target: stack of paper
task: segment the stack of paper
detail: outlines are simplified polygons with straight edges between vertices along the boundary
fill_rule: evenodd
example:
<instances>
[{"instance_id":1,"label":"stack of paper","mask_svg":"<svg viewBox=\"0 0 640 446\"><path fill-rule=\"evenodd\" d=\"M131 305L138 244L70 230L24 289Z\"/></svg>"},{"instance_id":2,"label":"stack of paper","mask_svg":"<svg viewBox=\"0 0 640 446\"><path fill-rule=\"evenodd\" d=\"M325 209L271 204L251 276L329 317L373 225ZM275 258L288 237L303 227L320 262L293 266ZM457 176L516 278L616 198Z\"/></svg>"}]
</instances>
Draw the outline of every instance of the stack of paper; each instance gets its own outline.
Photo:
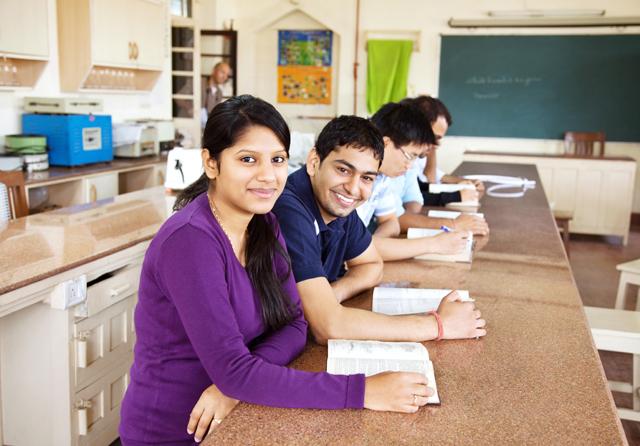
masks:
<instances>
[{"instance_id":1,"label":"stack of paper","mask_svg":"<svg viewBox=\"0 0 640 446\"><path fill-rule=\"evenodd\" d=\"M456 184L430 183L429 186L429 192L435 194L441 193L445 193L458 192L464 190L474 190L476 189L475 185L471 184L464 183L460 184Z\"/></svg>"},{"instance_id":2,"label":"stack of paper","mask_svg":"<svg viewBox=\"0 0 640 446\"><path fill-rule=\"evenodd\" d=\"M446 289L397 288L377 287L373 290L372 311L375 312L391 315L414 314L425 313L429 311L437 310L443 298L453 291ZM456 290L462 301L472 301L467 290Z\"/></svg>"},{"instance_id":3,"label":"stack of paper","mask_svg":"<svg viewBox=\"0 0 640 446\"><path fill-rule=\"evenodd\" d=\"M422 344L411 342L390 342L343 340L328 340L327 372L332 374L345 375L362 373L369 376L388 371L397 371L421 373L427 377L427 386L434 390L434 395L428 398L428 404L440 404L434 372L433 364L430 360L428 351Z\"/></svg>"},{"instance_id":4,"label":"stack of paper","mask_svg":"<svg viewBox=\"0 0 640 446\"><path fill-rule=\"evenodd\" d=\"M415 257L418 259L451 262L458 262L469 263L472 261L473 245L473 235L469 232L465 248L462 252L455 254L425 254ZM445 232L441 230L419 228L409 228L407 232L407 238L410 239L425 237L432 237Z\"/></svg>"}]
</instances>

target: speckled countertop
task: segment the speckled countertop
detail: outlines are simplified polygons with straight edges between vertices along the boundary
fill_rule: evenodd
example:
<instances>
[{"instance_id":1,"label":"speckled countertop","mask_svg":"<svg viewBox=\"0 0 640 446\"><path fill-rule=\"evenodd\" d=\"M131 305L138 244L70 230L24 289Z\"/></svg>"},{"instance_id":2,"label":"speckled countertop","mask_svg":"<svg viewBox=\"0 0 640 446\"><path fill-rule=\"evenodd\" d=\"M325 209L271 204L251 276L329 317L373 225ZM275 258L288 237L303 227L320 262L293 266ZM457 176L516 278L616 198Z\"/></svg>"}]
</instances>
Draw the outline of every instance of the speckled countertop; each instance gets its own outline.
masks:
<instances>
[{"instance_id":1,"label":"speckled countertop","mask_svg":"<svg viewBox=\"0 0 640 446\"><path fill-rule=\"evenodd\" d=\"M626 443L586 322L580 298L539 180L537 187L518 199L484 197L481 209L492 227L488 239L479 240L472 265L405 261L385 264L384 281L403 286L468 289L488 322L489 335L481 340L425 342L433 362L442 406L422 408L417 414L382 413L365 410L326 411L269 408L241 403L224 421L215 433L204 441L203 445L242 444L386 445L393 444L556 445L613 445ZM521 176L538 180L535 166L465 162L458 170L459 174L477 173ZM318 371L326 369L326 348L310 342L303 355L292 364L295 368ZM368 292L349 301L349 305L370 309L372 295Z\"/></svg>"},{"instance_id":2,"label":"speckled countertop","mask_svg":"<svg viewBox=\"0 0 640 446\"><path fill-rule=\"evenodd\" d=\"M34 215L11 221L0 228L0 299L6 293L113 253L152 238L169 214L174 198L165 194L164 187L155 187L106 199L90 204L76 206Z\"/></svg>"}]
</instances>

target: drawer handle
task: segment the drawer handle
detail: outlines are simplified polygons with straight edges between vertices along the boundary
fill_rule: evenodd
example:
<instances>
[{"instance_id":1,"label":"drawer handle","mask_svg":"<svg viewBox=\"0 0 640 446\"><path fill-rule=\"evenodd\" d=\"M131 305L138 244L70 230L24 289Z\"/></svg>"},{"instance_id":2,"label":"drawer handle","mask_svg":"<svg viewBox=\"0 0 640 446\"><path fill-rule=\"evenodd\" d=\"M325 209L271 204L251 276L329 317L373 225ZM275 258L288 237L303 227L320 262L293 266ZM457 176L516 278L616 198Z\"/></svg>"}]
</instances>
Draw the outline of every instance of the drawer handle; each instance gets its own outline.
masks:
<instances>
[{"instance_id":1,"label":"drawer handle","mask_svg":"<svg viewBox=\"0 0 640 446\"><path fill-rule=\"evenodd\" d=\"M76 346L77 344L77 368L87 368L87 343L85 337L80 337L77 341Z\"/></svg>"},{"instance_id":2,"label":"drawer handle","mask_svg":"<svg viewBox=\"0 0 640 446\"><path fill-rule=\"evenodd\" d=\"M110 290L110 295L113 299L119 296L131 288L131 284L130 283L126 283Z\"/></svg>"},{"instance_id":3,"label":"drawer handle","mask_svg":"<svg viewBox=\"0 0 640 446\"><path fill-rule=\"evenodd\" d=\"M78 411L78 435L86 436L88 432L88 424L87 409L92 407L91 401L81 400L76 402L75 406Z\"/></svg>"}]
</instances>

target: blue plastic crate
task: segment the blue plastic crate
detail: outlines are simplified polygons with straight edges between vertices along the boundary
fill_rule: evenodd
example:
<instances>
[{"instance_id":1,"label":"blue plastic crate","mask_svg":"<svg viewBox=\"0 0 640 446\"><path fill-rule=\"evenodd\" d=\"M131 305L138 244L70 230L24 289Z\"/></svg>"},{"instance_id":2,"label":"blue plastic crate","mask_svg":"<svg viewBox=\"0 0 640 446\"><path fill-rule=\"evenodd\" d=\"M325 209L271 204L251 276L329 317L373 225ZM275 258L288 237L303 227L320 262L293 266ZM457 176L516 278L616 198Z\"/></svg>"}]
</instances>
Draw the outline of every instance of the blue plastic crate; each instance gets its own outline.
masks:
<instances>
[{"instance_id":1,"label":"blue plastic crate","mask_svg":"<svg viewBox=\"0 0 640 446\"><path fill-rule=\"evenodd\" d=\"M46 135L49 154L49 164L60 166L73 166L101 162L113 161L112 128L111 116L106 115L23 114L22 119L22 133Z\"/></svg>"}]
</instances>

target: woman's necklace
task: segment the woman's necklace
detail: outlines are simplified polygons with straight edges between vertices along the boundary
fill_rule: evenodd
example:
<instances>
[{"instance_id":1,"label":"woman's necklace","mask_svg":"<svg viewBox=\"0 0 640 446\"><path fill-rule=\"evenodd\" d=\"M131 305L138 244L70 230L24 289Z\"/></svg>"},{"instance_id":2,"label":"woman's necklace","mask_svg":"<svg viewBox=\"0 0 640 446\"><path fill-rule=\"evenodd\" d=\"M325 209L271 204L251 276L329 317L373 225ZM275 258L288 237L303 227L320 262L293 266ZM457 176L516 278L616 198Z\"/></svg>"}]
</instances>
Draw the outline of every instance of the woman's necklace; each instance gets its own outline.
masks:
<instances>
[{"instance_id":1,"label":"woman's necklace","mask_svg":"<svg viewBox=\"0 0 640 446\"><path fill-rule=\"evenodd\" d=\"M233 248L233 243L231 238L225 227L214 203L211 197L207 194L210 207L214 217L229 240Z\"/></svg>"}]
</instances>

